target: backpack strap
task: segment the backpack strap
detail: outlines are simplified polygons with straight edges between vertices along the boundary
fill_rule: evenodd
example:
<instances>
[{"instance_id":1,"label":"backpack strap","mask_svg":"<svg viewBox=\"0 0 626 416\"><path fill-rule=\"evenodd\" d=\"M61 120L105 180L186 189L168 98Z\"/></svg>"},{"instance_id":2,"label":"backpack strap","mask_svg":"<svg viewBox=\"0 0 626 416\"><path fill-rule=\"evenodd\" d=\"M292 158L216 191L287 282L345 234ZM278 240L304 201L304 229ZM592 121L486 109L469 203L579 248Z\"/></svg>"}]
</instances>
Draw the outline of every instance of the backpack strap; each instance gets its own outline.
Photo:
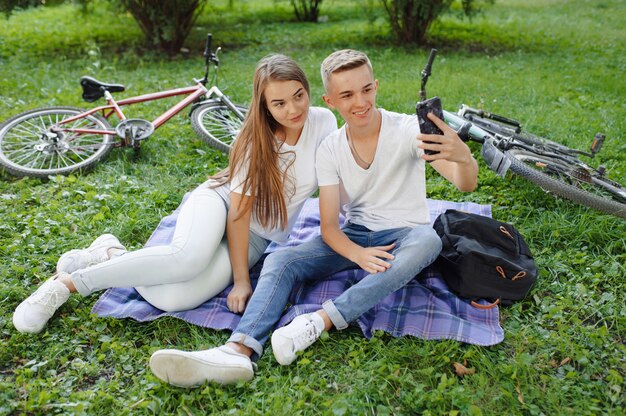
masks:
<instances>
[{"instance_id":1,"label":"backpack strap","mask_svg":"<svg viewBox=\"0 0 626 416\"><path fill-rule=\"evenodd\" d=\"M497 306L500 302L500 297L493 302L493 303L485 305L480 304L473 300L471 301L471 305L479 309L486 310L491 309Z\"/></svg>"}]
</instances>

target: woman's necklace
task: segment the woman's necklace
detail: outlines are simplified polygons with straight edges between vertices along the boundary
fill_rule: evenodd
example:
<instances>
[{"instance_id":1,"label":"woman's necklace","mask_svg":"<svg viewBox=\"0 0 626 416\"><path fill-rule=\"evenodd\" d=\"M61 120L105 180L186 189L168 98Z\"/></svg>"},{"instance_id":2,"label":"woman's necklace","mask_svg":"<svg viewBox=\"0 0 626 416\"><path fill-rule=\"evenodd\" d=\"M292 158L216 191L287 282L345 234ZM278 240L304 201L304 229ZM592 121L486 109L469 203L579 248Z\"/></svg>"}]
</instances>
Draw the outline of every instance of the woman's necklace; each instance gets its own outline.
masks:
<instances>
[{"instance_id":1,"label":"woman's necklace","mask_svg":"<svg viewBox=\"0 0 626 416\"><path fill-rule=\"evenodd\" d=\"M354 144L352 140L350 131L348 127L346 129L346 133L349 146L353 154L358 160L360 166L364 167L364 169L369 169L369 168L373 162L373 160L369 162L365 161L358 153Z\"/></svg>"}]
</instances>

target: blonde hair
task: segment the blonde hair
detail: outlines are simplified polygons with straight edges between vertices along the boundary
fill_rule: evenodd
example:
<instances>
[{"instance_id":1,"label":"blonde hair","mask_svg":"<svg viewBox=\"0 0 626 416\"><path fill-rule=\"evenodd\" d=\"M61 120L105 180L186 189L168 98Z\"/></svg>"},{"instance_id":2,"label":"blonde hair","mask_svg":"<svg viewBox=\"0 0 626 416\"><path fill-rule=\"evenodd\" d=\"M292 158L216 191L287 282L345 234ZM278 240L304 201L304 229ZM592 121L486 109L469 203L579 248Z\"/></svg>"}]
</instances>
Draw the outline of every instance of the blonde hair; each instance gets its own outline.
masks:
<instances>
[{"instance_id":1,"label":"blonde hair","mask_svg":"<svg viewBox=\"0 0 626 416\"><path fill-rule=\"evenodd\" d=\"M213 177L223 184L225 177L229 181L244 168L245 174L241 191L242 195L250 194L240 216L252 209L255 216L262 226L272 228L279 226L284 229L288 224L286 198L290 198L295 190L292 181L287 172L289 166L280 168L279 160L281 143L276 141L275 132L279 125L268 110L264 92L269 83L275 81L299 81L310 97L309 84L305 74L295 61L285 55L273 54L260 60L255 70L251 103L241 129L230 153L229 168ZM291 164L296 159L292 157Z\"/></svg>"},{"instance_id":2,"label":"blonde hair","mask_svg":"<svg viewBox=\"0 0 626 416\"><path fill-rule=\"evenodd\" d=\"M356 50L348 49L342 49L334 52L324 59L321 65L321 77L325 90L328 91L328 83L330 76L334 73L345 71L360 67L366 64L372 75L373 73L371 62L365 53Z\"/></svg>"}]
</instances>

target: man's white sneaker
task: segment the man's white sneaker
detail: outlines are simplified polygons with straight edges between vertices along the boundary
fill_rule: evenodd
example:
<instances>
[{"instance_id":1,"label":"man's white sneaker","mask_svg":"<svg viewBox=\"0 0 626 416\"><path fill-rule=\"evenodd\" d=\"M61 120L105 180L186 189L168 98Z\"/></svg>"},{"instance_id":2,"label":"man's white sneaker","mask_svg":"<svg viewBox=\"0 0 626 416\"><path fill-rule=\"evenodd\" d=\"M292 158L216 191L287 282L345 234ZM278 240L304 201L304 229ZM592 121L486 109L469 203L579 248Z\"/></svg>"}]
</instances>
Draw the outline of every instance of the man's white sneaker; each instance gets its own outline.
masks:
<instances>
[{"instance_id":1,"label":"man's white sneaker","mask_svg":"<svg viewBox=\"0 0 626 416\"><path fill-rule=\"evenodd\" d=\"M77 270L83 269L89 266L101 263L109 259L108 249L114 248L124 250L125 248L113 234L103 234L94 240L92 244L86 249L77 249L71 250L63 254L59 259L57 263L57 272L62 272L70 274Z\"/></svg>"},{"instance_id":2,"label":"man's white sneaker","mask_svg":"<svg viewBox=\"0 0 626 416\"><path fill-rule=\"evenodd\" d=\"M274 331L271 338L271 343L274 355L279 364L284 365L289 365L296 359L298 351L303 351L316 341L324 330L324 322L322 317L316 313L311 313L298 316L288 325Z\"/></svg>"},{"instance_id":3,"label":"man's white sneaker","mask_svg":"<svg viewBox=\"0 0 626 416\"><path fill-rule=\"evenodd\" d=\"M25 333L39 333L60 306L66 302L69 297L70 293L69 289L61 282L52 278L44 283L32 294L26 299L18 305L13 315L13 323L15 328L19 331Z\"/></svg>"},{"instance_id":4,"label":"man's white sneaker","mask_svg":"<svg viewBox=\"0 0 626 416\"><path fill-rule=\"evenodd\" d=\"M152 354L150 361L150 367L153 373L160 379L172 385L180 387L190 387L199 386L208 380L222 384L229 384L241 381L248 381L253 378L256 365L248 356L239 353L227 346L223 346L201 351L188 352L172 349L159 350Z\"/></svg>"}]
</instances>

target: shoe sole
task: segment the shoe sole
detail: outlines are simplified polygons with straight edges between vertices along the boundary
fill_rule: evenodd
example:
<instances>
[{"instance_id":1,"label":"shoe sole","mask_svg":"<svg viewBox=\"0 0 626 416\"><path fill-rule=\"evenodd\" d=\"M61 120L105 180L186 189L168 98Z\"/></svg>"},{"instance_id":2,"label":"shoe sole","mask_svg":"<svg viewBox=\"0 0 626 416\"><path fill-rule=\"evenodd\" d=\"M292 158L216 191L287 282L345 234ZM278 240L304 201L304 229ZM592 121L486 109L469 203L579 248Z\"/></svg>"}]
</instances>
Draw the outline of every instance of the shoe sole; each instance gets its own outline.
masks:
<instances>
[{"instance_id":1,"label":"shoe sole","mask_svg":"<svg viewBox=\"0 0 626 416\"><path fill-rule=\"evenodd\" d=\"M160 379L172 385L179 387L193 387L201 385L207 381L216 382L220 384L231 384L240 381L249 381L254 377L254 373L252 369L238 365L232 365L221 363L215 363L200 359L182 351L172 350L162 350L154 353L150 360L150 367L153 373Z\"/></svg>"}]
</instances>

